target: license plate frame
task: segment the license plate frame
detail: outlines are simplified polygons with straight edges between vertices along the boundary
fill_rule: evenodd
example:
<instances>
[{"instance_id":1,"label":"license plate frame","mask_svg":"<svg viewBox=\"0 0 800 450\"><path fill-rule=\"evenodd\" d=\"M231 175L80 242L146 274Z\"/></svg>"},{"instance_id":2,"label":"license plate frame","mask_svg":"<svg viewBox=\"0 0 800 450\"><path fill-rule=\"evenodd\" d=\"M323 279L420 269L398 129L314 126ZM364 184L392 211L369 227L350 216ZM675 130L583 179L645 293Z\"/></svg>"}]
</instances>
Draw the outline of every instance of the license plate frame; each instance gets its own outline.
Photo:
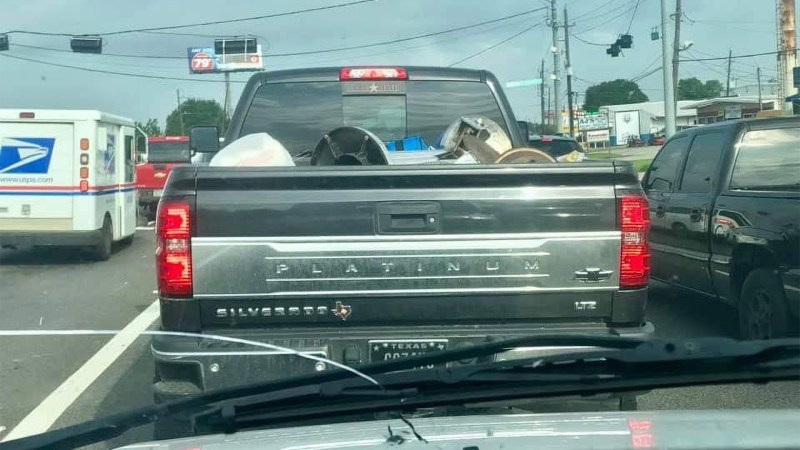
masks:
<instances>
[{"instance_id":1,"label":"license plate frame","mask_svg":"<svg viewBox=\"0 0 800 450\"><path fill-rule=\"evenodd\" d=\"M368 341L369 347L370 362L385 362L425 355L441 351L447 350L449 342L448 339L435 338L437 339L376 339ZM420 367L416 369L434 368L434 365L424 367Z\"/></svg>"}]
</instances>

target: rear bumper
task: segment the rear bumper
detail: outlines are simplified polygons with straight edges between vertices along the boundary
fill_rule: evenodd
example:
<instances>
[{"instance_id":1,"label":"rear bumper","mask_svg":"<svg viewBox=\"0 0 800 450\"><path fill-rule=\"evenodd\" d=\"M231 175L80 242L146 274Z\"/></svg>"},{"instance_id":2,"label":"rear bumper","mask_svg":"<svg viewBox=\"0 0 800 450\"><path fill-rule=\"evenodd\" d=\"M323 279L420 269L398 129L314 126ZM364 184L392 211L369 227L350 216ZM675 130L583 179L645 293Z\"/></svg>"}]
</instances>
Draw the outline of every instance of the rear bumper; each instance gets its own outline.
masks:
<instances>
[{"instance_id":1,"label":"rear bumper","mask_svg":"<svg viewBox=\"0 0 800 450\"><path fill-rule=\"evenodd\" d=\"M81 231L0 231L0 246L93 246L99 244L102 239L102 230Z\"/></svg>"},{"instance_id":2,"label":"rear bumper","mask_svg":"<svg viewBox=\"0 0 800 450\"><path fill-rule=\"evenodd\" d=\"M623 327L611 327L599 323L430 326L335 328L284 328L269 330L234 330L228 329L206 330L205 334L216 335L260 342L288 348L354 366L370 363L370 341L416 339L447 341L448 348L457 348L504 339L541 334L582 334L598 336L620 336L649 339L654 333L653 324L646 322L637 326ZM208 339L179 336L156 336L152 338L151 349L155 362L158 381L154 385L154 391L158 399L166 400L205 391L260 381L265 381L311 373L323 369L316 361L272 349ZM562 347L516 349L502 354L508 359L586 350L586 348Z\"/></svg>"}]
</instances>

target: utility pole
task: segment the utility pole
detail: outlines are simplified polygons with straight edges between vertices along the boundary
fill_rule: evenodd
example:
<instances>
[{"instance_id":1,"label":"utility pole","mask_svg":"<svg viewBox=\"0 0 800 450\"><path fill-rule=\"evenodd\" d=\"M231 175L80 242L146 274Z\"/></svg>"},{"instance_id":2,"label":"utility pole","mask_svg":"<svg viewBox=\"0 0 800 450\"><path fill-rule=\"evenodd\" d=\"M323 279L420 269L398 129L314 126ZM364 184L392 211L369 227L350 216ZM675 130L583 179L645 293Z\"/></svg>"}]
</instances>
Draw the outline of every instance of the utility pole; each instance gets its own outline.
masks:
<instances>
[{"instance_id":1,"label":"utility pole","mask_svg":"<svg viewBox=\"0 0 800 450\"><path fill-rule=\"evenodd\" d=\"M674 96L677 102L677 89L679 77L679 52L681 48L680 35L680 28L682 16L681 0L676 0L675 25L675 32L673 48L672 66L672 73L673 91L676 95Z\"/></svg>"},{"instance_id":2,"label":"utility pole","mask_svg":"<svg viewBox=\"0 0 800 450\"><path fill-rule=\"evenodd\" d=\"M761 73L760 66L757 66L757 79L758 91L758 95L759 111L763 110L762 101L761 79Z\"/></svg>"},{"instance_id":3,"label":"utility pole","mask_svg":"<svg viewBox=\"0 0 800 450\"><path fill-rule=\"evenodd\" d=\"M225 87L224 104L223 108L225 113L229 119L231 115L230 110L230 75L229 71L224 73Z\"/></svg>"},{"instance_id":4,"label":"utility pole","mask_svg":"<svg viewBox=\"0 0 800 450\"><path fill-rule=\"evenodd\" d=\"M566 68L567 76L567 88L569 123L569 131L570 137L575 137L574 122L574 117L572 85L572 69L570 60L569 39L569 24L567 10L565 6L564 11L564 25L565 47Z\"/></svg>"},{"instance_id":5,"label":"utility pole","mask_svg":"<svg viewBox=\"0 0 800 450\"><path fill-rule=\"evenodd\" d=\"M544 126L546 122L545 95L545 88L546 86L544 80L544 66L545 62L544 60L541 61L540 78L542 82L539 87L540 88L541 110L541 127L540 134L544 134L543 129L544 131Z\"/></svg>"},{"instance_id":6,"label":"utility pole","mask_svg":"<svg viewBox=\"0 0 800 450\"><path fill-rule=\"evenodd\" d=\"M548 114L551 110L551 93L549 88L547 91L547 108ZM545 132L541 133L544 134L544 133Z\"/></svg>"},{"instance_id":7,"label":"utility pole","mask_svg":"<svg viewBox=\"0 0 800 450\"><path fill-rule=\"evenodd\" d=\"M556 128L556 133L561 133L560 100L559 96L560 88L559 72L560 62L558 31L559 25L557 19L556 0L550 0L551 6L551 15L550 19L552 31L552 44L554 68L553 69L553 92L554 120Z\"/></svg>"},{"instance_id":8,"label":"utility pole","mask_svg":"<svg viewBox=\"0 0 800 450\"><path fill-rule=\"evenodd\" d=\"M669 139L675 132L675 102L674 87L672 77L672 71L670 65L670 60L668 56L669 44L667 23L668 19L666 0L661 0L661 18L662 40L662 73L665 96L664 100L665 116L665 137Z\"/></svg>"},{"instance_id":9,"label":"utility pole","mask_svg":"<svg viewBox=\"0 0 800 450\"><path fill-rule=\"evenodd\" d=\"M726 97L730 97L730 86L731 70L732 54L732 50L729 50L729 54L727 67L727 71L726 92Z\"/></svg>"},{"instance_id":10,"label":"utility pole","mask_svg":"<svg viewBox=\"0 0 800 450\"><path fill-rule=\"evenodd\" d=\"M180 95L180 90L178 89L177 88L176 93L178 105L178 109L180 121L181 129L181 135L185 137L185 127L184 123L182 107L182 103Z\"/></svg>"}]
</instances>

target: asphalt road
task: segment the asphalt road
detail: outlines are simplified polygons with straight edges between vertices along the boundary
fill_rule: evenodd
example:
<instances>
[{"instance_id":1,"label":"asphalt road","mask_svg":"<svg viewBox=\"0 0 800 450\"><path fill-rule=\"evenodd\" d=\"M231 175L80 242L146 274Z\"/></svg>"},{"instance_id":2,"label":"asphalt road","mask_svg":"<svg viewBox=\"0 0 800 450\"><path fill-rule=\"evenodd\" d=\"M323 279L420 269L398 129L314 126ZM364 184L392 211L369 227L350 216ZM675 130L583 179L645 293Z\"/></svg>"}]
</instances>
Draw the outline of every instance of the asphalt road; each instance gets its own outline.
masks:
<instances>
[{"instance_id":1,"label":"asphalt road","mask_svg":"<svg viewBox=\"0 0 800 450\"><path fill-rule=\"evenodd\" d=\"M89 388L79 393L56 389L75 379L75 371L95 360L100 349L108 350L110 336L16 336L12 334L34 330L60 330L83 329L122 330L153 303L155 284L153 269L153 238L151 230L141 230L131 246L117 248L111 259L105 262L86 261L79 255L57 250L0 250L0 282L2 286L0 324L0 438L4 437L31 413L47 416L38 405L45 401L65 409L52 427L56 428L150 404L153 367L148 351L148 337L138 337L118 355L96 379L87 380ZM767 408L800 408L800 384L791 382L762 385L716 386L655 391L640 398L640 409ZM658 335L668 337L735 336L736 312L707 300L676 294L664 285L653 285L647 315L655 323ZM92 448L108 448L152 439L154 429L150 426L133 430L120 437Z\"/></svg>"}]
</instances>

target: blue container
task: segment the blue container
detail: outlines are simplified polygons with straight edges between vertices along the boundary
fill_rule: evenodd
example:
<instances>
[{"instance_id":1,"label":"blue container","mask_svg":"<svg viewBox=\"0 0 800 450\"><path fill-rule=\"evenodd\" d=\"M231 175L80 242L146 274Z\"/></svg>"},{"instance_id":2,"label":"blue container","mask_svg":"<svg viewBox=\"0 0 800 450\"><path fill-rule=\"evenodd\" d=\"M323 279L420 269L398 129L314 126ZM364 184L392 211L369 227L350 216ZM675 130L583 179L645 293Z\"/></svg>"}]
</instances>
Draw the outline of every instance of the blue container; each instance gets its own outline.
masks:
<instances>
[{"instance_id":1,"label":"blue container","mask_svg":"<svg viewBox=\"0 0 800 450\"><path fill-rule=\"evenodd\" d=\"M387 150L391 152L428 150L428 145L426 144L421 136L411 136L413 137L408 137L401 140L391 141L385 143Z\"/></svg>"}]
</instances>

